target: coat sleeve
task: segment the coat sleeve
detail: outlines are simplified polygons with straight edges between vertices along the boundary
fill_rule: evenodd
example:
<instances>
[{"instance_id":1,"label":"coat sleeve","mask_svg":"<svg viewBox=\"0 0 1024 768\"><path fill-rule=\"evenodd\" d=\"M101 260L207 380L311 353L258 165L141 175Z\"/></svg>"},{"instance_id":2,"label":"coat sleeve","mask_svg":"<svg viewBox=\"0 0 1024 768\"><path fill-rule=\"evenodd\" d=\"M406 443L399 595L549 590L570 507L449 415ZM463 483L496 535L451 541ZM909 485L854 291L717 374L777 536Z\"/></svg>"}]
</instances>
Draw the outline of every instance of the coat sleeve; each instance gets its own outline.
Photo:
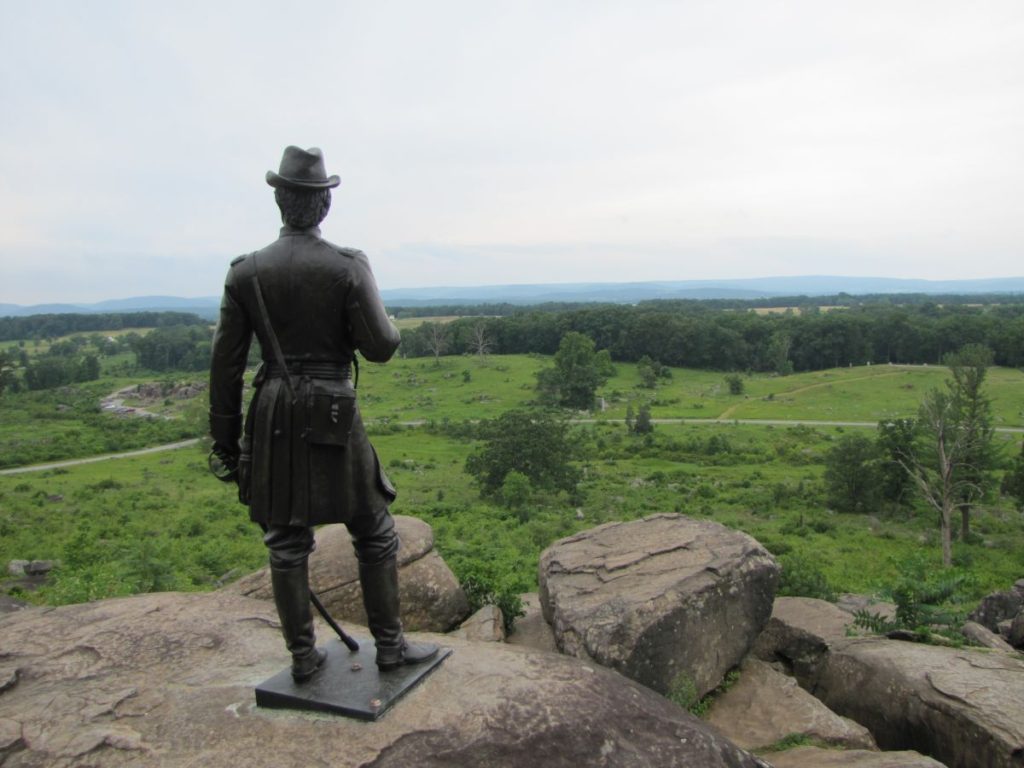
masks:
<instances>
[{"instance_id":1,"label":"coat sleeve","mask_svg":"<svg viewBox=\"0 0 1024 768\"><path fill-rule=\"evenodd\" d=\"M235 295L236 290L232 280L232 271L229 271L220 307L219 319L213 338L210 375L210 422L211 434L216 442L226 447L236 446L241 433L242 419L241 415L243 378L253 331L247 315Z\"/></svg>"},{"instance_id":2,"label":"coat sleeve","mask_svg":"<svg viewBox=\"0 0 1024 768\"><path fill-rule=\"evenodd\" d=\"M385 362L390 359L400 344L400 335L398 330L388 317L368 261L364 253L356 251L353 257L352 282L346 304L346 313L355 349L361 352L366 359L372 362Z\"/></svg>"}]
</instances>

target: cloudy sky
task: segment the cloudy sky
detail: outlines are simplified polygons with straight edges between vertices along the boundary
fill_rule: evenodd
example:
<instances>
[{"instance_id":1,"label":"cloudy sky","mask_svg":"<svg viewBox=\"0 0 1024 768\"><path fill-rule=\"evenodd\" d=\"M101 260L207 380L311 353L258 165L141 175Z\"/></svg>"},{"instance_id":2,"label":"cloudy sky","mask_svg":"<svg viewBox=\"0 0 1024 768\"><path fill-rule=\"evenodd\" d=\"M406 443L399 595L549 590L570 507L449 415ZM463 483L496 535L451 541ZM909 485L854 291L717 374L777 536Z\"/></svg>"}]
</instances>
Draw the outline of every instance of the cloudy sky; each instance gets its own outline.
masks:
<instances>
[{"instance_id":1,"label":"cloudy sky","mask_svg":"<svg viewBox=\"0 0 1024 768\"><path fill-rule=\"evenodd\" d=\"M216 296L229 259L273 240L280 222L265 177L288 144L322 147L330 172L341 176L324 237L367 251L382 287L751 277L810 274L943 278L1018 276L1024 267L1024 2L928 0L674 0L501 2L391 1L282 3L0 0L0 302L86 301L140 295Z\"/></svg>"}]
</instances>

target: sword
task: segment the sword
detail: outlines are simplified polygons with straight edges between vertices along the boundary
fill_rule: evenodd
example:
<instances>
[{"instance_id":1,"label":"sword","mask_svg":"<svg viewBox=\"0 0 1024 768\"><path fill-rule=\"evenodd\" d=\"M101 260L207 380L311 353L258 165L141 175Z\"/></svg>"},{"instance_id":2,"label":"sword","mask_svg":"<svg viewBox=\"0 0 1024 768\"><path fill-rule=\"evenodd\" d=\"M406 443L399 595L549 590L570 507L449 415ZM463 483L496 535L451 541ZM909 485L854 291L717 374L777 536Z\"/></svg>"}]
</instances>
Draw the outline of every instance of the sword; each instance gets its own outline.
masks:
<instances>
[{"instance_id":1,"label":"sword","mask_svg":"<svg viewBox=\"0 0 1024 768\"><path fill-rule=\"evenodd\" d=\"M347 634L328 612L320 600L316 593L310 590L310 598L312 603L328 625L336 632L341 640L351 651L355 652L359 650L359 643Z\"/></svg>"}]
</instances>

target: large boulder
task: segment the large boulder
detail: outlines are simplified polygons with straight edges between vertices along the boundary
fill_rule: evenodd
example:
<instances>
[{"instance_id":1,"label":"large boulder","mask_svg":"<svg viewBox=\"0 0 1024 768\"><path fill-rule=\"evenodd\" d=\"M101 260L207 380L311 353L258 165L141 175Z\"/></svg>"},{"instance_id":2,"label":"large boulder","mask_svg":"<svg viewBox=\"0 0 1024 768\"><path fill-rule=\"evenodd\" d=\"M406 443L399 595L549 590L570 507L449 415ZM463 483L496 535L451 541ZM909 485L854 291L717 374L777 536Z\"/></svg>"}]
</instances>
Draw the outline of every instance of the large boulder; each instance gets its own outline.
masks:
<instances>
[{"instance_id":1,"label":"large boulder","mask_svg":"<svg viewBox=\"0 0 1024 768\"><path fill-rule=\"evenodd\" d=\"M800 747L783 752L770 754L766 756L775 768L946 768L943 764L931 758L914 751L904 751L882 752L859 750L851 750L847 751L814 747Z\"/></svg>"},{"instance_id":2,"label":"large boulder","mask_svg":"<svg viewBox=\"0 0 1024 768\"><path fill-rule=\"evenodd\" d=\"M525 765L576 768L580 766L752 768L763 764L666 699L610 671L560 655L528 652L494 643L473 643L441 636L426 636L454 648L454 654L378 721L372 724L343 717L255 708L253 686L283 668L288 661L272 604L223 592L204 594L155 594L52 609L31 608L6 616L0 624L0 681L10 681L0 688L0 762L7 768L159 765L163 768L310 765L373 768L447 768Z\"/></svg>"},{"instance_id":3,"label":"large boulder","mask_svg":"<svg viewBox=\"0 0 1024 768\"><path fill-rule=\"evenodd\" d=\"M396 527L401 543L399 555L401 614L404 626L409 630L444 632L456 626L470 614L467 598L451 571L435 550L432 530L428 524L413 517L395 516ZM358 575L358 565L347 529L342 525L328 525L316 530L316 548L310 558L310 576L311 586L331 614L339 621L366 625L366 617ZM273 599L269 571L266 567L225 587L227 592L261 599Z\"/></svg>"},{"instance_id":4,"label":"large boulder","mask_svg":"<svg viewBox=\"0 0 1024 768\"><path fill-rule=\"evenodd\" d=\"M853 638L833 643L810 674L801 683L836 712L867 726L883 749L913 749L931 755L952 768L1020 768L1024 763L1024 660L1006 654L982 650L949 648L875 638Z\"/></svg>"},{"instance_id":5,"label":"large boulder","mask_svg":"<svg viewBox=\"0 0 1024 768\"><path fill-rule=\"evenodd\" d=\"M1007 634L1007 639L1011 646L1024 650L1024 609L1011 621Z\"/></svg>"},{"instance_id":6,"label":"large boulder","mask_svg":"<svg viewBox=\"0 0 1024 768\"><path fill-rule=\"evenodd\" d=\"M961 628L961 633L970 641L976 645L994 650L1013 653L1014 649L1012 645L1002 638L999 634L992 632L981 624L971 621L966 621Z\"/></svg>"},{"instance_id":7,"label":"large boulder","mask_svg":"<svg viewBox=\"0 0 1024 768\"><path fill-rule=\"evenodd\" d=\"M687 698L702 696L719 685L727 671L741 662L770 615L780 568L769 553L751 537L710 521L692 519L676 514L662 514L629 523L609 523L556 542L541 555L539 570L541 602L545 619L553 628L557 646L563 653L599 663L662 693L678 693Z\"/></svg>"},{"instance_id":8,"label":"large boulder","mask_svg":"<svg viewBox=\"0 0 1024 768\"><path fill-rule=\"evenodd\" d=\"M794 679L777 671L764 662L748 658L741 667L738 681L715 698L706 719L737 745L752 750L762 749L794 735L804 736L816 742L855 749L876 749L875 741L868 730L854 721L835 714L820 701L799 687Z\"/></svg>"},{"instance_id":9,"label":"large boulder","mask_svg":"<svg viewBox=\"0 0 1024 768\"><path fill-rule=\"evenodd\" d=\"M983 598L976 609L967 618L984 626L993 632L998 632L998 624L1007 619L1011 619L1024 609L1024 591L1015 587L1009 590L992 593Z\"/></svg>"}]
</instances>

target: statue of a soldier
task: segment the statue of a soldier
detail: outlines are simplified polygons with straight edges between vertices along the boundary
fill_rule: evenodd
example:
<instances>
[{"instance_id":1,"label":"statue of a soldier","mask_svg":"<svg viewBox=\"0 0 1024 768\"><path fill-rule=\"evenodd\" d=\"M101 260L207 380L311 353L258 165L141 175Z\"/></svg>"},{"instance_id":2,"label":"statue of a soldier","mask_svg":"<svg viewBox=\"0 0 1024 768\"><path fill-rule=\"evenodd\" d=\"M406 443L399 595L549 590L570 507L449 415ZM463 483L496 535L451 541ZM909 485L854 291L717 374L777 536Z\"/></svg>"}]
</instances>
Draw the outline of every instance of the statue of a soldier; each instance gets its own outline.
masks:
<instances>
[{"instance_id":1,"label":"statue of a soldier","mask_svg":"<svg viewBox=\"0 0 1024 768\"><path fill-rule=\"evenodd\" d=\"M307 564L314 546L313 525L345 522L353 539L369 627L376 641L376 662L381 671L423 662L437 654L437 646L405 641L400 620L396 554L399 544L388 507L396 495L366 434L357 406L352 371L356 351L374 363L390 360L401 339L386 313L366 256L360 250L338 247L320 238L319 224L326 216L338 176L327 176L321 150L287 147L278 173L266 172L284 223L278 239L263 249L232 261L227 275L212 352L210 388L210 428L216 455L237 474L240 500L249 506L251 519L265 528L274 596L296 681L308 680L322 665L327 655L315 647ZM259 340L263 362L253 382L255 389L243 427L241 411L243 376L253 333Z\"/></svg>"}]
</instances>

